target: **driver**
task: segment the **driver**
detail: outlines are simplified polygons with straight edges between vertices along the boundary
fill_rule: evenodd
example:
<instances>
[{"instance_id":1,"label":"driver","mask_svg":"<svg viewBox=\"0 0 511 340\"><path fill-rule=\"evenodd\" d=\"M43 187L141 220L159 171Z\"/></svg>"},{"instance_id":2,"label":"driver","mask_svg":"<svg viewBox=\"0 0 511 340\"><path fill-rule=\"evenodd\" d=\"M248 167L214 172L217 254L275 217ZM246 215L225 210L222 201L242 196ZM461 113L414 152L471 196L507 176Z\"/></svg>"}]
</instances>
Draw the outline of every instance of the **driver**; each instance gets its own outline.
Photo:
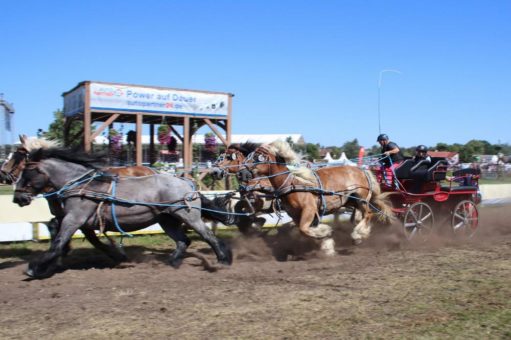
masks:
<instances>
[{"instance_id":1,"label":"driver","mask_svg":"<svg viewBox=\"0 0 511 340\"><path fill-rule=\"evenodd\" d=\"M394 169L399 166L404 159L404 157L397 144L389 140L389 137L385 134L381 134L377 137L377 141L381 147L381 154L386 155L381 161L383 166L382 173L384 173L388 185L388 180L392 183Z\"/></svg>"},{"instance_id":2,"label":"driver","mask_svg":"<svg viewBox=\"0 0 511 340\"><path fill-rule=\"evenodd\" d=\"M414 184L411 189L411 193L420 193L422 187L426 180L427 172L428 167L430 166L432 161L430 156L427 154L428 148L424 145L417 145L415 155L413 158L414 164L410 171L411 176L414 180Z\"/></svg>"}]
</instances>

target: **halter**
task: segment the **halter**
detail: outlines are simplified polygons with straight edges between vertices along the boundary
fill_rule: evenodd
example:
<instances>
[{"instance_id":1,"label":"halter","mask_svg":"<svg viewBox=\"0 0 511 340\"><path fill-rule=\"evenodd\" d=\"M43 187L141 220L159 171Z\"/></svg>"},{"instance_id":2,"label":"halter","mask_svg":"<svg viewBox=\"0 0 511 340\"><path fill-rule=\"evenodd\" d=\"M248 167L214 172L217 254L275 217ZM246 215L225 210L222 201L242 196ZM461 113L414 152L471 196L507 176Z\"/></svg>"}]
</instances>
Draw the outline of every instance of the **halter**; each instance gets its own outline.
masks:
<instances>
[{"instance_id":1,"label":"halter","mask_svg":"<svg viewBox=\"0 0 511 340\"><path fill-rule=\"evenodd\" d=\"M53 190L57 190L55 185L52 182L47 174L41 170L38 166L40 162L30 162L26 161L22 171L29 170L35 170L39 173L45 177L45 181L46 185L45 186L41 191L41 193L47 193L52 191ZM27 193L33 196L36 195L32 190L28 190L27 187L32 187L27 185L25 188L15 189L14 192L17 193Z\"/></svg>"},{"instance_id":2,"label":"halter","mask_svg":"<svg viewBox=\"0 0 511 340\"><path fill-rule=\"evenodd\" d=\"M24 148L18 148L14 153L10 153L7 159L2 165L0 170L5 173L7 177L12 183L16 183L19 179L19 175L23 170L28 159L28 151ZM13 158L16 153L21 154L23 158L21 160L17 161ZM5 169L11 162L14 163L10 165L11 169ZM23 160L25 162L22 166ZM18 172L17 174L14 172Z\"/></svg>"},{"instance_id":3,"label":"halter","mask_svg":"<svg viewBox=\"0 0 511 340\"><path fill-rule=\"evenodd\" d=\"M228 171L228 168L239 168L243 166L243 161L242 161L238 164L234 165L219 165L226 160L230 162L236 161L237 160L243 160L245 157L242 152L236 149L232 148L227 150L234 150L233 152L229 152L229 154L227 151L219 155L214 165L220 169Z\"/></svg>"}]
</instances>

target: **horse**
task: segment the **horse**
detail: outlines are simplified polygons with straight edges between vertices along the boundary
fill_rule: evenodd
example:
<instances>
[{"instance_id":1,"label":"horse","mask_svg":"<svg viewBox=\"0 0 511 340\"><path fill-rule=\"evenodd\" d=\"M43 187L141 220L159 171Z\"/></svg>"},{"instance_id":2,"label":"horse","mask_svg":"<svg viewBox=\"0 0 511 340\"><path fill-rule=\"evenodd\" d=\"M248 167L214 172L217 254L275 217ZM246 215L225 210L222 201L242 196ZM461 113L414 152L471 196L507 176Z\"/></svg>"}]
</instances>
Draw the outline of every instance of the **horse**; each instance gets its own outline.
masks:
<instances>
[{"instance_id":1,"label":"horse","mask_svg":"<svg viewBox=\"0 0 511 340\"><path fill-rule=\"evenodd\" d=\"M267 177L276 191L275 195L281 199L283 208L293 220L304 236L321 240L321 248L327 256L335 255L332 227L319 222L322 215L338 212L343 207L352 207L361 213L361 219L354 228L351 236L355 244L359 244L370 235L372 220L377 217L384 223L389 223L392 217L391 207L381 192L380 187L372 173L353 166L335 166L321 168L315 171L306 167L300 167L293 171L289 170L288 165L300 163L300 157L293 151L288 143L279 140L268 144L264 144L257 148L244 162L244 167L238 173L239 178L244 181L263 176Z\"/></svg>"},{"instance_id":2,"label":"horse","mask_svg":"<svg viewBox=\"0 0 511 340\"><path fill-rule=\"evenodd\" d=\"M239 201L235 205L233 210L237 213L251 214L247 216L239 215L236 225L241 232L246 235L251 235L265 224L266 219L262 217L256 217L259 215L273 213L275 212L272 205L272 199L268 197L268 193L274 190L269 180L264 178L248 181L247 185L242 187L240 191L241 196ZM239 144L230 144L223 153L219 156L210 172L214 179L219 180L223 179L226 175L235 174L243 167L243 163L248 155L254 151L259 146L254 143L247 142Z\"/></svg>"},{"instance_id":3,"label":"horse","mask_svg":"<svg viewBox=\"0 0 511 340\"><path fill-rule=\"evenodd\" d=\"M170 255L169 264L178 269L182 261L184 253L191 242L185 233L182 223L196 231L213 249L219 263L229 266L232 262L232 252L221 240L217 239L201 218L201 198L190 185L189 181L167 174L157 174L141 177L117 177L100 171L101 166L104 161L104 155L94 155L63 148L41 148L29 153L25 167L20 178L16 184L13 201L20 206L27 206L37 194L43 194L47 197L54 196L62 201L63 216L60 228L49 250L39 259L30 262L26 275L40 279L54 274L57 259L61 256L72 235L79 229L91 233L103 226L104 231L117 231L119 223L128 232L138 230L158 222L166 234L176 242L176 250ZM113 258L119 257L111 247L102 249Z\"/></svg>"},{"instance_id":4,"label":"horse","mask_svg":"<svg viewBox=\"0 0 511 340\"><path fill-rule=\"evenodd\" d=\"M42 138L30 138L25 135L20 135L19 137L21 144L10 156L2 166L0 170L0 175L3 174L6 184L12 184L16 182L25 165L26 159L29 152L42 148L46 149L59 146L58 142ZM234 215L226 213L224 208L227 202L221 198L217 198L210 200L201 194L201 203L206 210L203 211L203 217L210 220L220 222L226 225L230 225L235 223L236 219ZM158 173L153 169L146 166L129 166L127 167L107 167L100 169L104 172L119 176L130 177L137 177L154 175ZM51 214L56 217L51 220L47 224L52 241L58 231L59 225L59 221L62 216L61 202L50 196L47 200ZM94 233L90 234L85 231L83 235L97 248L103 248L99 241Z\"/></svg>"}]
</instances>

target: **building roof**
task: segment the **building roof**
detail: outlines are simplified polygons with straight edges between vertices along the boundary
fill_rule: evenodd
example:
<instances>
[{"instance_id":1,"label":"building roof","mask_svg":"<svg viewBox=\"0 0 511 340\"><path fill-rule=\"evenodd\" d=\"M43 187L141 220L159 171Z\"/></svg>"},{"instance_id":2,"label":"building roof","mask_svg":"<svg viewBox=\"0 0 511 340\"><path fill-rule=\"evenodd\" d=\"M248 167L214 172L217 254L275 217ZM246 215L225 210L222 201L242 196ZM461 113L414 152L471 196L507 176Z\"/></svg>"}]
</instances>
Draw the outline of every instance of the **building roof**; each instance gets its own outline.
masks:
<instances>
[{"instance_id":1,"label":"building roof","mask_svg":"<svg viewBox=\"0 0 511 340\"><path fill-rule=\"evenodd\" d=\"M458 152L440 151L428 151L428 155L431 157L446 158L451 158L459 154L458 153Z\"/></svg>"}]
</instances>

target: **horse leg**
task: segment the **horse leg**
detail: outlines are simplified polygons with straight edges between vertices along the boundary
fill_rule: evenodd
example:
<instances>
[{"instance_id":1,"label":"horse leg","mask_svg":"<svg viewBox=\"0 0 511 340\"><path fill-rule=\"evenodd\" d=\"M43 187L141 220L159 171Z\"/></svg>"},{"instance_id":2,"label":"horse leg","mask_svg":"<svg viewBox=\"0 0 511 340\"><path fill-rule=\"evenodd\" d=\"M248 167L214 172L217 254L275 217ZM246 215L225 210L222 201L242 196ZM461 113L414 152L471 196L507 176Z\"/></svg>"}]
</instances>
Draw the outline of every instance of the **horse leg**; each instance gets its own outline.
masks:
<instances>
[{"instance_id":1,"label":"horse leg","mask_svg":"<svg viewBox=\"0 0 511 340\"><path fill-rule=\"evenodd\" d=\"M183 222L189 226L201 236L212 248L215 252L218 262L222 264L228 265L232 264L232 252L230 248L223 242L217 238L215 236L212 232L204 223L201 218L201 212L195 209L191 209L190 211L183 209L179 209L181 210L174 211L173 214L180 218Z\"/></svg>"},{"instance_id":2,"label":"horse leg","mask_svg":"<svg viewBox=\"0 0 511 340\"><path fill-rule=\"evenodd\" d=\"M316 209L303 209L298 224L300 231L307 236L318 239L321 239L321 248L325 255L330 256L335 255L335 243L332 237L332 229L329 225L320 223L316 226L311 228L312 223L313 223L316 216Z\"/></svg>"},{"instance_id":3,"label":"horse leg","mask_svg":"<svg viewBox=\"0 0 511 340\"><path fill-rule=\"evenodd\" d=\"M94 230L87 228L81 228L81 230L87 240L97 249L103 252L115 262L120 262L127 261L127 257L125 253L113 245L108 245L104 243L99 239Z\"/></svg>"},{"instance_id":4,"label":"horse leg","mask_svg":"<svg viewBox=\"0 0 511 340\"><path fill-rule=\"evenodd\" d=\"M160 225L167 235L175 241L176 245L176 249L171 254L169 260L170 265L175 268L179 268L183 260L183 255L186 250L191 242L187 236L179 220L169 215L161 215L159 221Z\"/></svg>"},{"instance_id":5,"label":"horse leg","mask_svg":"<svg viewBox=\"0 0 511 340\"><path fill-rule=\"evenodd\" d=\"M64 254L64 250L70 241L72 236L81 225L85 222L83 219L79 221L77 219L66 216L62 221L60 228L49 250L38 259L30 262L26 274L31 277L36 278L42 278L52 276L57 265L57 259Z\"/></svg>"},{"instance_id":6,"label":"horse leg","mask_svg":"<svg viewBox=\"0 0 511 340\"><path fill-rule=\"evenodd\" d=\"M47 224L47 228L49 232L50 236L50 248L52 247L51 246L55 241L56 236L58 233L60 229L60 225L62 220L62 217L53 217ZM67 256L67 255L71 250L71 245L70 247L71 239L64 247L62 252L62 256L59 257L58 260L57 266L61 266L62 264L63 257Z\"/></svg>"},{"instance_id":7,"label":"horse leg","mask_svg":"<svg viewBox=\"0 0 511 340\"><path fill-rule=\"evenodd\" d=\"M368 238L370 234L371 230L370 220L371 220L372 213L366 205L364 205L364 211L362 211L362 215L363 217L355 227L352 231L351 236L355 245L361 244L362 240L363 240Z\"/></svg>"}]
</instances>

